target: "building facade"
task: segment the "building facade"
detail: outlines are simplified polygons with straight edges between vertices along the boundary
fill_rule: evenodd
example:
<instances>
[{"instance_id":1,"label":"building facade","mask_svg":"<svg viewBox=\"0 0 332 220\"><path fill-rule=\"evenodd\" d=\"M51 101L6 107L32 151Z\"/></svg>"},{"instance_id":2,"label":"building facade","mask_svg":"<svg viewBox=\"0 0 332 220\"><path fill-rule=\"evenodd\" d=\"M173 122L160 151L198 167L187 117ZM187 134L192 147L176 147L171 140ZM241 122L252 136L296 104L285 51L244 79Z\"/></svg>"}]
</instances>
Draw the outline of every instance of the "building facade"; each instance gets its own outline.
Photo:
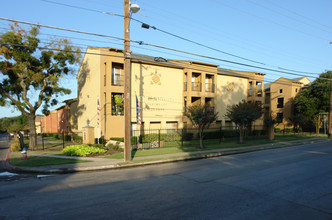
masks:
<instances>
[{"instance_id":1,"label":"building facade","mask_svg":"<svg viewBox=\"0 0 332 220\"><path fill-rule=\"evenodd\" d=\"M311 82L307 77L303 77L294 79L289 79L281 77L275 81L267 85L267 88L265 89L266 95L266 110L265 112L270 114L276 118L278 122L275 127L282 129L292 127L292 125L289 119L294 113L294 106L293 101L296 96L300 91L303 86L307 85Z\"/></svg>"},{"instance_id":2,"label":"building facade","mask_svg":"<svg viewBox=\"0 0 332 220\"><path fill-rule=\"evenodd\" d=\"M192 126L184 114L188 106L195 104L204 104L218 112L218 119L213 126L223 126L234 125L225 116L227 106L245 100L264 103L264 74L253 72L236 71L218 68L218 65L193 61L173 60L167 60L163 58L132 54L131 65L131 112L132 130L153 129L178 129ZM78 134L87 125L94 127L95 137L102 137L106 139L124 136L124 90L123 51L118 49L110 48L94 48L88 47L77 75L78 88L77 119ZM141 125L137 125L137 103L140 113Z\"/></svg>"}]
</instances>

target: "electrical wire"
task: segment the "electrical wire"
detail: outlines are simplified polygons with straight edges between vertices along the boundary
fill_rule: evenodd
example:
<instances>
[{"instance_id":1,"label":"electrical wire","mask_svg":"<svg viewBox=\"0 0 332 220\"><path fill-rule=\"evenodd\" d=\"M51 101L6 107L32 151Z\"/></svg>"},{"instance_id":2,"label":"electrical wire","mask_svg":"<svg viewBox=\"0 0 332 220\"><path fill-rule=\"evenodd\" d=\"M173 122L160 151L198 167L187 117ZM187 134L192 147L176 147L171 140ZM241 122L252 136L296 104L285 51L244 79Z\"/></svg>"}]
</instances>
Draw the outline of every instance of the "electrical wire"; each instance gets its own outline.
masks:
<instances>
[{"instance_id":1,"label":"electrical wire","mask_svg":"<svg viewBox=\"0 0 332 220\"><path fill-rule=\"evenodd\" d=\"M159 48L173 51L187 54L205 58L216 60L222 62L224 62L252 68L269 71L282 73L291 75L300 76L304 76L302 75L288 72L269 68L261 67L253 65L237 62L223 59L215 58L214 57L197 54L166 47L152 44L144 43L143 41L129 40L132 42L137 43L140 45L145 44L143 45L151 46ZM35 25L48 28L55 29L72 32L83 34L93 35L95 36L109 38L109 39L124 40L123 38L116 37L99 34L68 29L64 28L54 27L46 25L38 24L30 22L22 21L0 17L0 20L4 20L8 21L15 22L32 25ZM318 73L311 73L314 74L318 75Z\"/></svg>"}]
</instances>

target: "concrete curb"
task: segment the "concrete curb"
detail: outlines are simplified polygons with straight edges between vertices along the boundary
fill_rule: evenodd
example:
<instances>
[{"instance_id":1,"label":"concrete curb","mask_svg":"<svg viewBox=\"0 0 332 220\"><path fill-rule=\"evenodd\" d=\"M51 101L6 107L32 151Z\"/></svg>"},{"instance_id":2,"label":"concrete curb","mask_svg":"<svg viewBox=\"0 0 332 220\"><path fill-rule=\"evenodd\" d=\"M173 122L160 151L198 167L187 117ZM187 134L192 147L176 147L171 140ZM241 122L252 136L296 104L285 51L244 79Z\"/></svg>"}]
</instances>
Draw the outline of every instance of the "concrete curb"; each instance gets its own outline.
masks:
<instances>
[{"instance_id":1,"label":"concrete curb","mask_svg":"<svg viewBox=\"0 0 332 220\"><path fill-rule=\"evenodd\" d=\"M20 173L32 173L55 174L62 174L79 172L86 171L94 171L116 169L121 169L138 167L168 163L179 162L217 157L230 155L247 153L251 152L281 148L294 146L311 143L327 142L331 140L310 140L306 141L301 141L297 143L287 145L281 144L272 144L250 147L249 145L247 149L232 150L221 152L217 152L205 153L201 155L185 156L172 159L164 159L145 162L134 162L126 164L121 164L101 165L89 167L74 167L52 168L47 166L43 167L19 167L11 165L8 161L11 149L9 148L6 159L5 164L5 168L9 171ZM195 154L195 152L192 153Z\"/></svg>"}]
</instances>

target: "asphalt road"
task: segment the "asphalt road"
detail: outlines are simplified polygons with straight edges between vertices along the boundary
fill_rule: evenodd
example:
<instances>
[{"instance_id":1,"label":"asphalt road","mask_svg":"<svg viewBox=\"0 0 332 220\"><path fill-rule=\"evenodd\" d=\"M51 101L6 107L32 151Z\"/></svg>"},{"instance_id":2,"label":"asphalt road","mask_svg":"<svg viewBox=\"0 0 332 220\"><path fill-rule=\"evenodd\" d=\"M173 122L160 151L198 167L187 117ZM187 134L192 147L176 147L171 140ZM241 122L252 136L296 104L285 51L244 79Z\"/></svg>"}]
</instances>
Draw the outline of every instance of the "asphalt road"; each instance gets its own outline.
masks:
<instances>
[{"instance_id":1,"label":"asphalt road","mask_svg":"<svg viewBox=\"0 0 332 220\"><path fill-rule=\"evenodd\" d=\"M321 143L241 154L201 160L166 164L127 169L48 176L11 182L1 182L0 193L0 218L17 219L184 219L311 219L332 219L332 142Z\"/></svg>"}]
</instances>

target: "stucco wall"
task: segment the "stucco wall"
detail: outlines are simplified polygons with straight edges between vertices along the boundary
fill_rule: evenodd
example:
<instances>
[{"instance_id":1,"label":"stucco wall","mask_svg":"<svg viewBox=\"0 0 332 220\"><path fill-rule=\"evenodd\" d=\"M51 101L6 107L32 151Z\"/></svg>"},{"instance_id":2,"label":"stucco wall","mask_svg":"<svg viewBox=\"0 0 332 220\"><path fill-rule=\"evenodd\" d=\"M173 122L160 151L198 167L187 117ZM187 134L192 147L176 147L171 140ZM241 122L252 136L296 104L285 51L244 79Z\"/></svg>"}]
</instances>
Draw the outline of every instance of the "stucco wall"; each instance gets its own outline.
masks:
<instances>
[{"instance_id":1,"label":"stucco wall","mask_svg":"<svg viewBox=\"0 0 332 220\"><path fill-rule=\"evenodd\" d=\"M141 118L145 128L150 128L150 122L161 122L161 128L166 128L166 122L178 121L178 127L182 127L183 103L183 70L179 69L160 66L136 63L132 63L132 95L131 99L132 111L132 122L136 122L136 103L135 92L136 92L141 108Z\"/></svg>"},{"instance_id":2,"label":"stucco wall","mask_svg":"<svg viewBox=\"0 0 332 220\"><path fill-rule=\"evenodd\" d=\"M95 137L98 137L97 120L97 100L100 94L100 61L100 56L98 55L87 54L84 58L79 72L77 76L78 86L78 103L77 108L78 126L78 130L81 131L87 124L87 120L91 121L89 125L95 127ZM87 53L94 53L99 54L99 50L89 48Z\"/></svg>"},{"instance_id":3,"label":"stucco wall","mask_svg":"<svg viewBox=\"0 0 332 220\"><path fill-rule=\"evenodd\" d=\"M236 104L243 100L247 100L248 83L248 79L228 76L221 75L217 75L217 88L216 95L217 103L216 108L218 113L219 112L218 116L218 120L222 120L222 124L224 127L225 123L226 122L224 121L229 119L225 117L227 106L230 105Z\"/></svg>"}]
</instances>

